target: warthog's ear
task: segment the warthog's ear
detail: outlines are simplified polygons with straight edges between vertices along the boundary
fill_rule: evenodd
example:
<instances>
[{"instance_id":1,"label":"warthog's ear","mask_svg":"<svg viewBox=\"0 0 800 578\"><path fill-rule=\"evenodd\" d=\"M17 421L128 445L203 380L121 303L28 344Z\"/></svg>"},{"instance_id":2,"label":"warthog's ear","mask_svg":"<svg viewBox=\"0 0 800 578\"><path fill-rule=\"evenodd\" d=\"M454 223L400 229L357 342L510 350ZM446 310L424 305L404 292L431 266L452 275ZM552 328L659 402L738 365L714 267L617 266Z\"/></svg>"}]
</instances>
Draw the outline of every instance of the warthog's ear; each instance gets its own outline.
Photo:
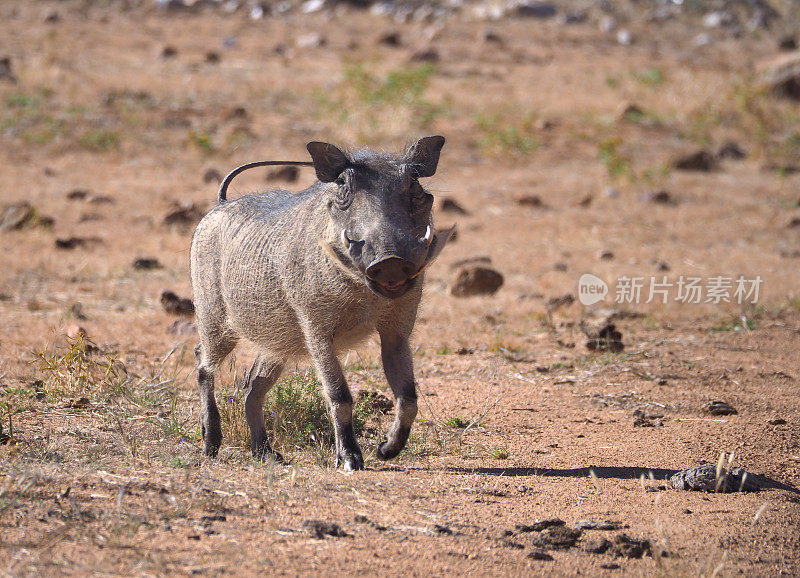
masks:
<instances>
[{"instance_id":1,"label":"warthog's ear","mask_svg":"<svg viewBox=\"0 0 800 578\"><path fill-rule=\"evenodd\" d=\"M411 146L405 156L404 160L414 171L418 177L429 177L434 175L437 168L441 150L445 142L445 138L441 136L429 136L419 140Z\"/></svg>"},{"instance_id":2,"label":"warthog's ear","mask_svg":"<svg viewBox=\"0 0 800 578\"><path fill-rule=\"evenodd\" d=\"M342 151L332 144L321 142L311 142L307 144L307 149L312 158L317 177L323 183L331 182L335 181L344 170L350 165L350 161Z\"/></svg>"}]
</instances>

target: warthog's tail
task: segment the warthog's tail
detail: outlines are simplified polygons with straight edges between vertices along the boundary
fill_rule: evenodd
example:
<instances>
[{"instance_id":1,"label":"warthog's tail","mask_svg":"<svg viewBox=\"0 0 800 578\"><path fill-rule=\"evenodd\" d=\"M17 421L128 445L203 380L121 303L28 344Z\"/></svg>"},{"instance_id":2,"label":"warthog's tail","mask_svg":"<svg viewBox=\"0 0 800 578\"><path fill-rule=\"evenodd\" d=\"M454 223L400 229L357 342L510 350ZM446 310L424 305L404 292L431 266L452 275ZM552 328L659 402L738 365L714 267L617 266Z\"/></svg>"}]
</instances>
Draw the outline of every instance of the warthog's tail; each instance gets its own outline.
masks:
<instances>
[{"instance_id":1,"label":"warthog's tail","mask_svg":"<svg viewBox=\"0 0 800 578\"><path fill-rule=\"evenodd\" d=\"M253 168L265 166L313 166L313 162L309 161L257 161L240 166L232 171L225 177L220 186L218 194L218 203L222 203L226 201L227 189L233 179L240 173L246 170Z\"/></svg>"}]
</instances>

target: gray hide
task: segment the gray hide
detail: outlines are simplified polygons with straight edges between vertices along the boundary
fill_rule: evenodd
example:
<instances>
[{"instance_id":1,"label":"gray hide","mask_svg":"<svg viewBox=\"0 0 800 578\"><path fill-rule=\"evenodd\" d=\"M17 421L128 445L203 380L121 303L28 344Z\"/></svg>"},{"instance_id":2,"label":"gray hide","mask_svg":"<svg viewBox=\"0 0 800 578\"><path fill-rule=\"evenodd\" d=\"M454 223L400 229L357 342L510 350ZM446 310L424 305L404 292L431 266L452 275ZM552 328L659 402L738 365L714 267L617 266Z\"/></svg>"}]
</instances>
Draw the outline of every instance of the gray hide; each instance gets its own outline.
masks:
<instances>
[{"instance_id":1,"label":"gray hide","mask_svg":"<svg viewBox=\"0 0 800 578\"><path fill-rule=\"evenodd\" d=\"M352 425L352 399L337 354L355 345L377 330L385 375L396 399L396 418L376 452L380 459L393 459L404 447L417 412L417 397L409 342L422 292L424 269L442 250L453 231L434 232L431 213L433 197L424 190L417 179L434 175L445 138L436 136L420 139L399 157L367 150L345 153L331 144L312 142L307 146L319 181L300 193L277 191L247 195L228 202L225 197L228 179L220 190L220 203L203 218L194 233L191 250L191 273L200 343L196 349L201 407L201 427L206 455L215 456L221 443L220 418L214 395L214 372L242 337L254 343L260 352L246 376L245 409L254 457L275 455L267 439L263 411L264 397L281 374L286 362L310 355L321 382L335 429L335 464L349 470L363 469L363 459Z\"/></svg>"}]
</instances>

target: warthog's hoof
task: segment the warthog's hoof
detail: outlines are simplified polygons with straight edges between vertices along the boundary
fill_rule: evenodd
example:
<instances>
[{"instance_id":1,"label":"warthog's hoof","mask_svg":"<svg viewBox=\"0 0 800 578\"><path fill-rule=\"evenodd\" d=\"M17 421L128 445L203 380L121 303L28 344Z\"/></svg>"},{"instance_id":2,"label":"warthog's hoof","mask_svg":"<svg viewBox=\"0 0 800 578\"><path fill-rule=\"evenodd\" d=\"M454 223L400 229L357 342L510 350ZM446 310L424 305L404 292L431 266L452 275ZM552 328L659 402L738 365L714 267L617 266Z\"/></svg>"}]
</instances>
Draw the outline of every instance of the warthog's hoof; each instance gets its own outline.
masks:
<instances>
[{"instance_id":1,"label":"warthog's hoof","mask_svg":"<svg viewBox=\"0 0 800 578\"><path fill-rule=\"evenodd\" d=\"M364 470L364 461L360 450L352 451L344 450L337 452L336 457L335 464L337 468L340 467L346 471Z\"/></svg>"},{"instance_id":2,"label":"warthog's hoof","mask_svg":"<svg viewBox=\"0 0 800 578\"><path fill-rule=\"evenodd\" d=\"M221 444L222 436L220 430L212 427L207 428L204 424L201 424L201 432L204 442L204 455L211 457L216 457Z\"/></svg>"},{"instance_id":3,"label":"warthog's hoof","mask_svg":"<svg viewBox=\"0 0 800 578\"><path fill-rule=\"evenodd\" d=\"M382 460L388 460L392 459L398 455L403 447L392 447L387 439L378 446L376 453L377 457Z\"/></svg>"},{"instance_id":4,"label":"warthog's hoof","mask_svg":"<svg viewBox=\"0 0 800 578\"><path fill-rule=\"evenodd\" d=\"M288 463L280 453L274 450L267 444L252 449L252 454L254 459L265 463L272 461L277 464L281 465L285 465Z\"/></svg>"}]
</instances>

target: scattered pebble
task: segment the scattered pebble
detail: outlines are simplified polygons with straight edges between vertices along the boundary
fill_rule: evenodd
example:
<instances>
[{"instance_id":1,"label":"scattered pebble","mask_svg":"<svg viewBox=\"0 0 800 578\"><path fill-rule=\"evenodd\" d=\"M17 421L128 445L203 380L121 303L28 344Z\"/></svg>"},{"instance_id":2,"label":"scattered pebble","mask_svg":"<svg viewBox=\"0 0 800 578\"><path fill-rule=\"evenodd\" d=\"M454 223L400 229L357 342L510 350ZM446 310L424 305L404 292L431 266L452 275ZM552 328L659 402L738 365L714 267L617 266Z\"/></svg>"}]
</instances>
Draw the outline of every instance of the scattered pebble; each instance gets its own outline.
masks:
<instances>
[{"instance_id":1,"label":"scattered pebble","mask_svg":"<svg viewBox=\"0 0 800 578\"><path fill-rule=\"evenodd\" d=\"M546 309L551 312L559 309L563 307L567 307L573 304L576 298L571 294L566 294L561 296L549 298L546 303Z\"/></svg>"},{"instance_id":2,"label":"scattered pebble","mask_svg":"<svg viewBox=\"0 0 800 578\"><path fill-rule=\"evenodd\" d=\"M400 47L402 44L401 34L395 30L383 33L378 39L378 44L395 48Z\"/></svg>"},{"instance_id":3,"label":"scattered pebble","mask_svg":"<svg viewBox=\"0 0 800 578\"><path fill-rule=\"evenodd\" d=\"M17 79L13 73L12 69L12 65L11 58L7 56L2 56L4 57L0 57L0 81L7 81L13 84L17 84Z\"/></svg>"},{"instance_id":4,"label":"scattered pebble","mask_svg":"<svg viewBox=\"0 0 800 578\"><path fill-rule=\"evenodd\" d=\"M739 412L729 404L723 401L716 400L706 403L703 407L704 411L713 415L734 415Z\"/></svg>"},{"instance_id":5,"label":"scattered pebble","mask_svg":"<svg viewBox=\"0 0 800 578\"><path fill-rule=\"evenodd\" d=\"M557 13L556 6L552 3L544 1L534 0L527 0L516 6L516 11L517 15L525 17L531 17L540 19L544 19L554 17Z\"/></svg>"},{"instance_id":6,"label":"scattered pebble","mask_svg":"<svg viewBox=\"0 0 800 578\"><path fill-rule=\"evenodd\" d=\"M299 170L297 166L284 166L268 171L266 175L266 181L281 181L289 183L293 183L297 181L299 177Z\"/></svg>"},{"instance_id":7,"label":"scattered pebble","mask_svg":"<svg viewBox=\"0 0 800 578\"><path fill-rule=\"evenodd\" d=\"M607 249L606 249L599 251L597 254L597 259L603 261L608 261L613 260L615 256L613 252Z\"/></svg>"},{"instance_id":8,"label":"scattered pebble","mask_svg":"<svg viewBox=\"0 0 800 578\"><path fill-rule=\"evenodd\" d=\"M456 214L464 215L468 215L469 213L463 206L454 199L447 197L442 198L440 203L439 208L442 212L446 212Z\"/></svg>"},{"instance_id":9,"label":"scattered pebble","mask_svg":"<svg viewBox=\"0 0 800 578\"><path fill-rule=\"evenodd\" d=\"M617 198L619 195L619 191L618 189L614 187L608 186L609 187L605 187L603 192L604 196L608 197L609 198Z\"/></svg>"},{"instance_id":10,"label":"scattered pebble","mask_svg":"<svg viewBox=\"0 0 800 578\"><path fill-rule=\"evenodd\" d=\"M152 257L139 257L133 261L132 266L134 269L141 270L150 270L162 268L162 264L156 258Z\"/></svg>"},{"instance_id":11,"label":"scattered pebble","mask_svg":"<svg viewBox=\"0 0 800 578\"><path fill-rule=\"evenodd\" d=\"M672 161L672 164L675 169L687 171L693 171L708 172L713 170L716 166L716 159L714 155L706 150L701 150L703 149L682 155Z\"/></svg>"},{"instance_id":12,"label":"scattered pebble","mask_svg":"<svg viewBox=\"0 0 800 578\"><path fill-rule=\"evenodd\" d=\"M713 464L705 464L676 472L670 479L672 487L679 490L706 491L724 493L740 491L758 491L760 488L751 475L741 468L733 468L724 472L724 477L718 488L717 466Z\"/></svg>"},{"instance_id":13,"label":"scattered pebble","mask_svg":"<svg viewBox=\"0 0 800 578\"><path fill-rule=\"evenodd\" d=\"M577 521L574 525L575 529L586 530L619 530L628 526L619 521L609 520L599 521L588 519Z\"/></svg>"},{"instance_id":14,"label":"scattered pebble","mask_svg":"<svg viewBox=\"0 0 800 578\"><path fill-rule=\"evenodd\" d=\"M634 418L633 427L660 427L664 425L661 419L664 415L656 414L646 414L642 409L636 409L633 413Z\"/></svg>"},{"instance_id":15,"label":"scattered pebble","mask_svg":"<svg viewBox=\"0 0 800 578\"><path fill-rule=\"evenodd\" d=\"M62 238L57 238L55 241L55 247L64 250L71 250L80 247L87 247L89 246L103 243L102 239L95 237L82 237L72 236L74 237Z\"/></svg>"},{"instance_id":16,"label":"scattered pebble","mask_svg":"<svg viewBox=\"0 0 800 578\"><path fill-rule=\"evenodd\" d=\"M414 52L410 58L410 62L426 62L431 63L438 62L440 59L439 51L434 48L427 48Z\"/></svg>"},{"instance_id":17,"label":"scattered pebble","mask_svg":"<svg viewBox=\"0 0 800 578\"><path fill-rule=\"evenodd\" d=\"M657 191L649 192L640 196L640 200L643 202L666 205L674 205L678 203L669 192L665 190L659 190Z\"/></svg>"},{"instance_id":18,"label":"scattered pebble","mask_svg":"<svg viewBox=\"0 0 800 578\"><path fill-rule=\"evenodd\" d=\"M580 537L582 532L578 529L570 528L564 525L547 527L538 534L534 536L532 541L535 546L544 549L567 549L573 546Z\"/></svg>"},{"instance_id":19,"label":"scattered pebble","mask_svg":"<svg viewBox=\"0 0 800 578\"><path fill-rule=\"evenodd\" d=\"M518 205L538 208L542 208L546 206L538 195L532 195L526 194L517 196L514 200Z\"/></svg>"},{"instance_id":20,"label":"scattered pebble","mask_svg":"<svg viewBox=\"0 0 800 578\"><path fill-rule=\"evenodd\" d=\"M629 537L623 533L616 536L609 546L608 553L616 557L635 558L640 558L646 554L652 556L652 546L650 541L646 539L639 539Z\"/></svg>"},{"instance_id":21,"label":"scattered pebble","mask_svg":"<svg viewBox=\"0 0 800 578\"><path fill-rule=\"evenodd\" d=\"M320 34L313 32L301 35L295 40L295 46L302 49L317 48L323 47L327 44L327 40Z\"/></svg>"},{"instance_id":22,"label":"scattered pebble","mask_svg":"<svg viewBox=\"0 0 800 578\"><path fill-rule=\"evenodd\" d=\"M302 524L308 528L311 535L317 539L323 539L327 536L338 537L345 537L349 535L337 524L320 520L306 520Z\"/></svg>"},{"instance_id":23,"label":"scattered pebble","mask_svg":"<svg viewBox=\"0 0 800 578\"><path fill-rule=\"evenodd\" d=\"M15 230L20 230L24 228L40 226L47 227L54 225L54 219L51 217L40 215L31 204L23 200L22 202L6 205L0 211L0 231Z\"/></svg>"},{"instance_id":24,"label":"scattered pebble","mask_svg":"<svg viewBox=\"0 0 800 578\"><path fill-rule=\"evenodd\" d=\"M747 151L734 141L727 141L722 145L721 145L717 152L717 157L721 159L741 160L747 157Z\"/></svg>"},{"instance_id":25,"label":"scattered pebble","mask_svg":"<svg viewBox=\"0 0 800 578\"><path fill-rule=\"evenodd\" d=\"M199 222L205 214L204 210L193 202L184 202L175 205L177 206L165 216L163 220L163 224L168 225L175 225L186 226L193 225Z\"/></svg>"},{"instance_id":26,"label":"scattered pebble","mask_svg":"<svg viewBox=\"0 0 800 578\"><path fill-rule=\"evenodd\" d=\"M465 297L477 295L493 295L503 284L504 280L502 274L495 270L487 267L477 266L465 266L456 272L450 286L450 295L458 297Z\"/></svg>"},{"instance_id":27,"label":"scattered pebble","mask_svg":"<svg viewBox=\"0 0 800 578\"><path fill-rule=\"evenodd\" d=\"M167 333L178 336L189 336L197 334L197 329L195 324L191 321L183 319L177 319L166 328Z\"/></svg>"},{"instance_id":28,"label":"scattered pebble","mask_svg":"<svg viewBox=\"0 0 800 578\"><path fill-rule=\"evenodd\" d=\"M528 558L538 560L548 561L552 561L553 557L545 551L540 549L533 549L525 556Z\"/></svg>"},{"instance_id":29,"label":"scattered pebble","mask_svg":"<svg viewBox=\"0 0 800 578\"><path fill-rule=\"evenodd\" d=\"M785 419L779 417L775 417L775 418L770 419L766 422L770 425L783 425L787 423Z\"/></svg>"},{"instance_id":30,"label":"scattered pebble","mask_svg":"<svg viewBox=\"0 0 800 578\"><path fill-rule=\"evenodd\" d=\"M595 331L586 327L583 329L589 338L584 345L591 351L606 351L616 353L623 351L624 347L622 340L622 333L618 331L613 323L607 323Z\"/></svg>"},{"instance_id":31,"label":"scattered pebble","mask_svg":"<svg viewBox=\"0 0 800 578\"><path fill-rule=\"evenodd\" d=\"M204 183L215 183L219 184L223 180L223 176L218 169L212 167L205 170L202 178Z\"/></svg>"},{"instance_id":32,"label":"scattered pebble","mask_svg":"<svg viewBox=\"0 0 800 578\"><path fill-rule=\"evenodd\" d=\"M162 59L170 59L176 57L178 53L178 51L176 47L169 45L162 47L161 54Z\"/></svg>"},{"instance_id":33,"label":"scattered pebble","mask_svg":"<svg viewBox=\"0 0 800 578\"><path fill-rule=\"evenodd\" d=\"M582 541L581 545L583 550L588 553L597 554L601 554L606 552L611 545L611 543L608 539L603 538L595 540Z\"/></svg>"},{"instance_id":34,"label":"scattered pebble","mask_svg":"<svg viewBox=\"0 0 800 578\"><path fill-rule=\"evenodd\" d=\"M173 292L168 290L163 290L160 296L160 302L162 306L167 313L178 315L193 315L195 310L192 300L188 298L182 298Z\"/></svg>"},{"instance_id":35,"label":"scattered pebble","mask_svg":"<svg viewBox=\"0 0 800 578\"><path fill-rule=\"evenodd\" d=\"M524 533L529 532L538 532L550 527L563 526L565 525L565 521L558 518L548 518L550 519L537 520L530 524L517 524L515 527L516 531Z\"/></svg>"}]
</instances>

